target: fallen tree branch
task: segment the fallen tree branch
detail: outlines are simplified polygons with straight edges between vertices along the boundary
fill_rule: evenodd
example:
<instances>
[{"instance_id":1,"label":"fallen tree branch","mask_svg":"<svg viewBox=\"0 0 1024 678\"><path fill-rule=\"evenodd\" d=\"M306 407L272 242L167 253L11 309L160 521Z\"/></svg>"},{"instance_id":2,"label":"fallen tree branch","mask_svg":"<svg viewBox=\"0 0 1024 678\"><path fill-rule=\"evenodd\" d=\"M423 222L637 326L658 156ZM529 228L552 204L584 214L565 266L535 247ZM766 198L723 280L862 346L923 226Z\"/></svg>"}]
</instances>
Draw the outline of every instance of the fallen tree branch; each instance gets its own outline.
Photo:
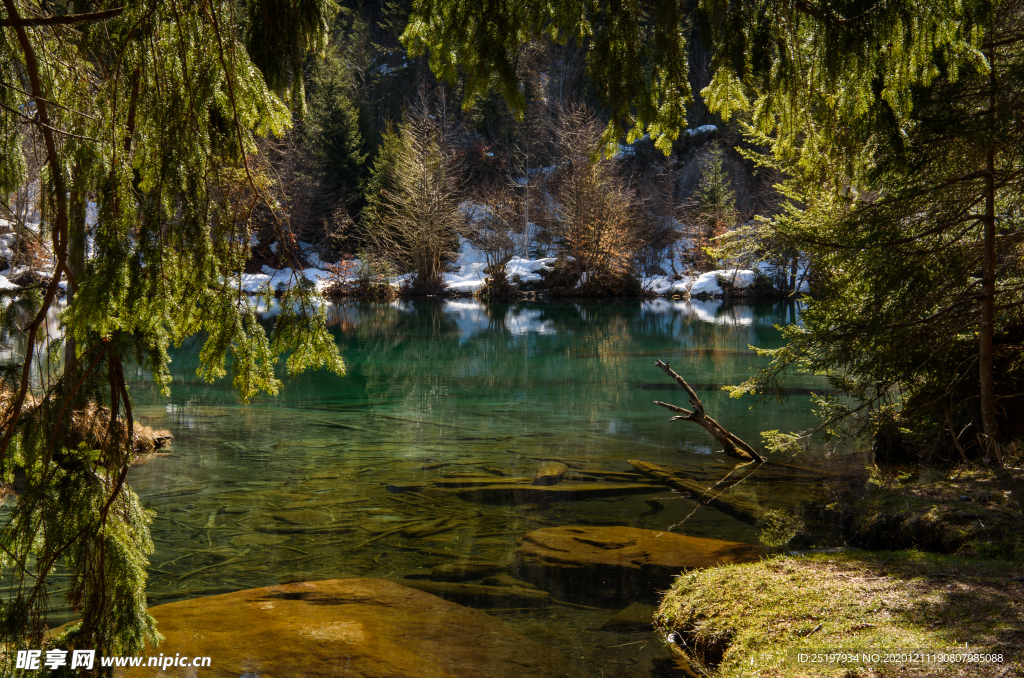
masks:
<instances>
[{"instance_id":1,"label":"fallen tree branch","mask_svg":"<svg viewBox=\"0 0 1024 678\"><path fill-rule=\"evenodd\" d=\"M669 421L684 420L696 423L705 429L722 445L726 454L735 458L754 461L761 463L765 461L756 451L705 413L703 405L695 392L681 376L672 370L668 364L658 360L656 364L686 390L689 395L692 411L671 404L655 401L656 404L682 415L674 417Z\"/></svg>"},{"instance_id":2,"label":"fallen tree branch","mask_svg":"<svg viewBox=\"0 0 1024 678\"><path fill-rule=\"evenodd\" d=\"M731 494L708 496L709 487L703 482L689 476L683 471L637 460L628 460L628 463L644 475L682 492L701 504L708 506L752 525L758 524L764 510L757 504L744 497Z\"/></svg>"}]
</instances>

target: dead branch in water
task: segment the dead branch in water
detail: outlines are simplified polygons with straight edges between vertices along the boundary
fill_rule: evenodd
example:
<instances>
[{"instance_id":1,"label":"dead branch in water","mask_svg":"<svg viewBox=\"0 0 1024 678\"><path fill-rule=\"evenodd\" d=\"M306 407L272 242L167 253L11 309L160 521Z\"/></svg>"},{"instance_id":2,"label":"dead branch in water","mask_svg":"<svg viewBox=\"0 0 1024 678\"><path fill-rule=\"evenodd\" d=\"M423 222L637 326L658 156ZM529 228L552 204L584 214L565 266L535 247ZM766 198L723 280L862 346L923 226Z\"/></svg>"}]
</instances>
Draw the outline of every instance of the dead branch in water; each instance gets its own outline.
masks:
<instances>
[{"instance_id":1,"label":"dead branch in water","mask_svg":"<svg viewBox=\"0 0 1024 678\"><path fill-rule=\"evenodd\" d=\"M725 494L729 487L714 495L708 494L718 483L710 487L706 487L706 482L698 480L688 475L684 470L671 468L637 460L628 460L629 463L644 475L688 495L694 500L752 525L756 525L763 516L763 510L759 505L743 496L732 494Z\"/></svg>"},{"instance_id":2,"label":"dead branch in water","mask_svg":"<svg viewBox=\"0 0 1024 678\"><path fill-rule=\"evenodd\" d=\"M753 448L723 427L711 417L706 415L702 404L695 392L681 376L672 370L668 364L659 360L655 363L686 390L689 395L693 411L656 400L655 404L682 414L674 417L669 421L687 420L698 424L711 434L723 447L726 454L732 457L745 460L752 460L760 463L766 461Z\"/></svg>"}]
</instances>

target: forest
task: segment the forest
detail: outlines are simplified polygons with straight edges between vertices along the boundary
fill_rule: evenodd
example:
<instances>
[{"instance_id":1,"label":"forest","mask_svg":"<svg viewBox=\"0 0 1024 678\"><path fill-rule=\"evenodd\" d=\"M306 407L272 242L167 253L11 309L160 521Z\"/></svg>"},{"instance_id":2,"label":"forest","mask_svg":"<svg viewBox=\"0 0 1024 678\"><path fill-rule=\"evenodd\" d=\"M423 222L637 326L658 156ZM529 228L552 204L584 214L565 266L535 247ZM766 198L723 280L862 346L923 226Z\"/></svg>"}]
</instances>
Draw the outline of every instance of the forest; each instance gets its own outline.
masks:
<instances>
[{"instance_id":1,"label":"forest","mask_svg":"<svg viewBox=\"0 0 1024 678\"><path fill-rule=\"evenodd\" d=\"M750 304L798 303L799 322L781 324L778 344L750 345L759 362L740 378L713 379L717 391L767 412L803 397L814 423L761 431L745 461L848 445L866 453L887 490L920 480L927 514L948 473L965 473L998 494L991 509L1012 517L988 550L974 544L972 554L1018 563L1024 555L1019 496L1024 489L1024 72L1024 4L1019 0L760 0L651 2L347 0L4 0L0 20L0 368L0 467L2 490L0 638L10 652L44 644L47 610L55 604L48 577L67 577L60 596L80 618L61 646L135 655L160 637L146 598L153 512L129 483L129 469L177 435L132 410L145 388L170 398L177 350L194 345L199 382L229 381L242 405L287 391L291 380L360 370L340 348L331 308L401 308L471 297L487 308L651 302ZM844 518L850 540L918 523L908 500L906 516ZM717 641L705 639L690 674L715 669ZM960 556L967 540L912 536L898 546L935 543Z\"/></svg>"}]
</instances>

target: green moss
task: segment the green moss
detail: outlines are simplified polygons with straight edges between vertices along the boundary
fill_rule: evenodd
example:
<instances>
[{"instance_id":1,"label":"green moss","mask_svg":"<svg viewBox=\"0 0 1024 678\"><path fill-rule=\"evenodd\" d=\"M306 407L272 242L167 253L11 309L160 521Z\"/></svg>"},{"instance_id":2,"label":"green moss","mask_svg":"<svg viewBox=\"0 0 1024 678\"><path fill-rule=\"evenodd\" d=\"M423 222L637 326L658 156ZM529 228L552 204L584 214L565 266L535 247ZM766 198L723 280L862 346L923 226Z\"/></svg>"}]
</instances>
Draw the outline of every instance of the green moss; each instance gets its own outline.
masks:
<instances>
[{"instance_id":1,"label":"green moss","mask_svg":"<svg viewBox=\"0 0 1024 678\"><path fill-rule=\"evenodd\" d=\"M917 548L930 551L1004 559L1024 562L1024 518L1020 503L1024 490L1024 474L1018 471L998 473L984 468L943 474L934 470L926 470L913 477L897 476L880 480L872 491L846 508L850 543L869 548Z\"/></svg>"},{"instance_id":2,"label":"green moss","mask_svg":"<svg viewBox=\"0 0 1024 678\"><path fill-rule=\"evenodd\" d=\"M1019 675L1013 672L999 674L1009 663L1019 671L1022 667L1019 648L1024 647L1024 585L1019 580L1022 571L1018 564L912 551L892 552L849 551L774 558L755 563L696 571L680 576L664 598L656 616L656 625L666 637L672 634L674 650L689 661L696 672L723 676L838 676L934 673L937 666L887 666L858 663L824 665L798 661L798 654L828 651L868 652L969 650L1002 653L1008 663L956 667L964 675Z\"/></svg>"}]
</instances>

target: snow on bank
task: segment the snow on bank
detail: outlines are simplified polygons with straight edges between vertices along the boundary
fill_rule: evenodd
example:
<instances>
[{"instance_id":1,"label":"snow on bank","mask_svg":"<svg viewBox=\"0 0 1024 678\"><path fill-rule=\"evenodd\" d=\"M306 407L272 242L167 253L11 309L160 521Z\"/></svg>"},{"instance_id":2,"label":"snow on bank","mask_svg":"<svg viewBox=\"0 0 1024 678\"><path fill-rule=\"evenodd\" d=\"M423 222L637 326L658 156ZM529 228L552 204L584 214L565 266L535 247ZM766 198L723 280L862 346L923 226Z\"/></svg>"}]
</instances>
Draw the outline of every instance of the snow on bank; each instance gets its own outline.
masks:
<instances>
[{"instance_id":1,"label":"snow on bank","mask_svg":"<svg viewBox=\"0 0 1024 678\"><path fill-rule=\"evenodd\" d=\"M275 292L289 289L303 277L314 285L318 292L322 293L329 282L330 273L326 270L310 267L297 272L290 268L276 270L264 265L260 274L241 274L241 286L243 291L250 294L255 294L265 290L267 285Z\"/></svg>"},{"instance_id":2,"label":"snow on bank","mask_svg":"<svg viewBox=\"0 0 1024 678\"><path fill-rule=\"evenodd\" d=\"M746 269L726 269L711 271L695 276L682 276L678 281L672 275L657 275L644 277L641 281L644 289L659 295L671 296L688 294L692 297L706 295L711 297L722 296L725 292L722 283L733 290L744 290L751 287L759 274L771 278L772 268L768 263L760 263L755 266L756 270ZM806 262L801 262L797 275L799 292L810 292L810 286L806 279Z\"/></svg>"},{"instance_id":3,"label":"snow on bank","mask_svg":"<svg viewBox=\"0 0 1024 678\"><path fill-rule=\"evenodd\" d=\"M267 285L275 291L288 289L303 277L313 283L318 291L322 292L330 282L331 274L326 268L329 264L311 251L306 243L301 243L305 258L314 265L297 272L290 268L276 270L264 265L260 274L243 274L241 281L243 291L253 294L257 293ZM444 274L443 278L449 290L459 294L472 295L483 287L486 276L484 270L487 266L485 253L462 237L460 252L451 272ZM510 280L517 275L520 282L536 282L542 280L540 272L555 262L554 258L533 259L515 256L505 267ZM411 281L413 274L405 274L391 278L391 284L397 287ZM359 264L357 260L345 280L353 281Z\"/></svg>"},{"instance_id":4,"label":"snow on bank","mask_svg":"<svg viewBox=\"0 0 1024 678\"><path fill-rule=\"evenodd\" d=\"M692 276L681 276L679 280L670 275L645 276L641 281L644 290L663 296L683 295L716 297L724 295L723 283L733 290L745 290L754 284L756 271L748 269L723 269ZM268 284L273 291L288 289L303 276L321 293L329 283L330 273L325 269L328 264L311 252L305 252L306 258L319 266L306 268L298 273L289 268L278 270L265 266L260 274L243 274L242 287L245 292L256 294ZM487 275L484 270L487 266L485 253L463 237L459 254L452 271L442 275L448 290L461 295L473 295L484 286ZM521 282L538 282L542 280L542 272L554 265L556 258L541 258L513 257L505 267L510 280ZM391 285L399 287L411 281L413 274L409 273L391 278ZM356 265L345 279L354 281ZM801 291L807 291L806 281L801 287Z\"/></svg>"},{"instance_id":5,"label":"snow on bank","mask_svg":"<svg viewBox=\"0 0 1024 678\"><path fill-rule=\"evenodd\" d=\"M458 293L472 294L483 288L486 275L483 270L487 267L486 256L481 250L466 239L462 238L460 252L451 272L444 275L444 280L449 289ZM513 257L506 266L506 272L510 280L517 276L521 282L537 282L542 280L541 271L555 263L555 258L532 259L521 257Z\"/></svg>"},{"instance_id":6,"label":"snow on bank","mask_svg":"<svg viewBox=\"0 0 1024 678\"><path fill-rule=\"evenodd\" d=\"M731 284L732 289L741 290L749 288L754 282L756 275L753 270L741 269L714 270L697 276L681 276L681 280L675 280L674 276L661 275L645 277L642 281L643 288L660 295L688 294L692 296L706 295L711 296L721 296L724 292L721 283Z\"/></svg>"},{"instance_id":7,"label":"snow on bank","mask_svg":"<svg viewBox=\"0 0 1024 678\"><path fill-rule=\"evenodd\" d=\"M241 283L243 291L250 294L257 294L269 285L271 290L276 291L289 289L303 277L313 284L318 292L322 293L330 283L331 273L326 269L333 264L324 261L317 255L312 244L304 242L299 242L302 254L311 265L297 272L293 268L274 269L266 265L262 266L261 273L253 274L242 274ZM276 252L278 243L271 244L271 250Z\"/></svg>"}]
</instances>

